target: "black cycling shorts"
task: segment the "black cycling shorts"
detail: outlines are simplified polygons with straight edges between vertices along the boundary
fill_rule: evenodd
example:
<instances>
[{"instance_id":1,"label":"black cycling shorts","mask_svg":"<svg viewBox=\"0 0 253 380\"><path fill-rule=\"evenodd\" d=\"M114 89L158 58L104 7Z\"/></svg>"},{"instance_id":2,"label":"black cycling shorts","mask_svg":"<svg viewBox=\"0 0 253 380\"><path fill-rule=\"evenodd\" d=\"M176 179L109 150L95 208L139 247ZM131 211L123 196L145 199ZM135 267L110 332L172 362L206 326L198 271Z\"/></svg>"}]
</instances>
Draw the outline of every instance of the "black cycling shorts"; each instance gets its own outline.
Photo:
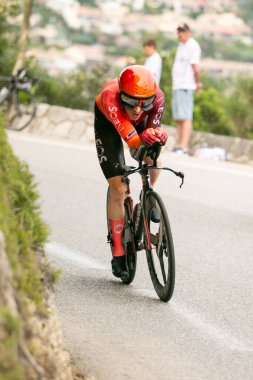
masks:
<instances>
[{"instance_id":1,"label":"black cycling shorts","mask_svg":"<svg viewBox=\"0 0 253 380\"><path fill-rule=\"evenodd\" d=\"M117 176L123 175L125 171L125 162L123 145L121 137L117 131L114 126L105 116L99 109L95 103L95 111L94 109L95 117L94 125L95 133L95 142L97 151L97 155L99 160L100 165L106 179ZM139 134L145 129L146 120L142 120L136 129Z\"/></svg>"},{"instance_id":2,"label":"black cycling shorts","mask_svg":"<svg viewBox=\"0 0 253 380\"><path fill-rule=\"evenodd\" d=\"M106 179L124 174L125 170L125 162L123 144L120 136L114 126L104 115L99 109L95 103L95 119L94 123L95 133L95 141L97 152L98 159L102 170Z\"/></svg>"}]
</instances>

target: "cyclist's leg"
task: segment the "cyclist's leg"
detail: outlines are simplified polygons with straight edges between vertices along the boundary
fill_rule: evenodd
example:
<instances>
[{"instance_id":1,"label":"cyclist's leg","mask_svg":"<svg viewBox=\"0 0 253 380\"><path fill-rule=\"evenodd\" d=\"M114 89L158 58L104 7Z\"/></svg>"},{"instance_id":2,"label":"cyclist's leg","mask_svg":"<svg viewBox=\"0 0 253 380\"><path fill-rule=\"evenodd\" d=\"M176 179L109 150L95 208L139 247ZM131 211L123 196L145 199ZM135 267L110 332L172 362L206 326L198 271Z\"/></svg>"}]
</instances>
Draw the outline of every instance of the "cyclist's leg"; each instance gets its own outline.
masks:
<instances>
[{"instance_id":1,"label":"cyclist's leg","mask_svg":"<svg viewBox=\"0 0 253 380\"><path fill-rule=\"evenodd\" d=\"M96 105L95 107L95 136L97 153L100 165L104 175L108 182L109 187L108 217L113 243L113 247L112 251L113 255L113 260L112 264L113 268L113 273L119 277L125 276L128 274L124 256L125 254L122 242L124 223L124 202L126 187L121 181L122 176L125 171L125 163L123 146L121 138L112 123L110 123L100 111Z\"/></svg>"},{"instance_id":2,"label":"cyclist's leg","mask_svg":"<svg viewBox=\"0 0 253 380\"><path fill-rule=\"evenodd\" d=\"M108 211L108 215L110 219L120 219L124 217L124 200L125 196L126 188L125 184L122 183L122 176L116 176L107 179L109 186L109 196Z\"/></svg>"},{"instance_id":3,"label":"cyclist's leg","mask_svg":"<svg viewBox=\"0 0 253 380\"><path fill-rule=\"evenodd\" d=\"M113 245L112 250L113 258L111 263L112 265L112 272L116 277L125 278L129 276L129 272L125 255L125 249L123 245L123 234L125 221L124 208L124 202L126 189L125 185L121 182L122 176L117 176L108 179L109 189L108 215L109 219L109 223Z\"/></svg>"},{"instance_id":4,"label":"cyclist's leg","mask_svg":"<svg viewBox=\"0 0 253 380\"><path fill-rule=\"evenodd\" d=\"M108 213L109 221L113 242L113 257L124 256L125 255L123 244L122 244L124 224L125 217L124 212L124 202L126 189L125 185L121 182L122 176L117 176L108 179L109 188L109 192Z\"/></svg>"}]
</instances>

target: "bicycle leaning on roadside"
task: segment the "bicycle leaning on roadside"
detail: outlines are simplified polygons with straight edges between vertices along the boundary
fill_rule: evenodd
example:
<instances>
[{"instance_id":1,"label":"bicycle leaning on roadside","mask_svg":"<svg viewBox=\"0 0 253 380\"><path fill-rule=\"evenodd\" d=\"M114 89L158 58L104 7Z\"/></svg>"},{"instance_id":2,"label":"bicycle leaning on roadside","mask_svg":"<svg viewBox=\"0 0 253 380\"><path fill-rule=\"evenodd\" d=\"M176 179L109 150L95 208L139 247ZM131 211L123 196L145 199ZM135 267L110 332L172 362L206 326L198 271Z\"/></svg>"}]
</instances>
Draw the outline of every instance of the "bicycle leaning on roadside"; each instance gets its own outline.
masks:
<instances>
[{"instance_id":1,"label":"bicycle leaning on roadside","mask_svg":"<svg viewBox=\"0 0 253 380\"><path fill-rule=\"evenodd\" d=\"M175 282L175 263L173 239L169 220L167 212L161 196L153 190L150 184L150 170L166 170L171 172L182 179L180 187L184 184L184 174L167 167L157 167L157 159L160 153L161 146L156 143L149 147L141 146L138 151L138 155L135 158L140 162L138 167L126 167L126 171L121 181L127 185L126 195L124 203L125 211L125 222L123 236L123 244L125 248L125 255L127 262L129 271L129 275L120 279L125 284L130 284L135 277L137 261L137 251L145 249L149 271L154 288L158 296L162 301L166 302L170 300L173 294ZM142 180L142 189L140 195L140 200L133 208L133 201L130 191L130 180L128 177L135 173L140 173ZM153 222L151 216L154 207L159 212L159 220ZM146 165L143 161L145 154L153 159L153 165ZM113 243L107 215L108 235L108 241L112 249ZM107 194L107 206L108 204L109 191Z\"/></svg>"},{"instance_id":2,"label":"bicycle leaning on roadside","mask_svg":"<svg viewBox=\"0 0 253 380\"><path fill-rule=\"evenodd\" d=\"M33 78L28 76L25 69L19 69L17 74L9 77L0 77L0 82L4 83L4 87L0 91L0 107L2 108L5 115L5 121L7 128L13 130L20 131L27 127L36 115L36 105L33 93L33 89L36 82L37 82L37 78Z\"/></svg>"}]
</instances>

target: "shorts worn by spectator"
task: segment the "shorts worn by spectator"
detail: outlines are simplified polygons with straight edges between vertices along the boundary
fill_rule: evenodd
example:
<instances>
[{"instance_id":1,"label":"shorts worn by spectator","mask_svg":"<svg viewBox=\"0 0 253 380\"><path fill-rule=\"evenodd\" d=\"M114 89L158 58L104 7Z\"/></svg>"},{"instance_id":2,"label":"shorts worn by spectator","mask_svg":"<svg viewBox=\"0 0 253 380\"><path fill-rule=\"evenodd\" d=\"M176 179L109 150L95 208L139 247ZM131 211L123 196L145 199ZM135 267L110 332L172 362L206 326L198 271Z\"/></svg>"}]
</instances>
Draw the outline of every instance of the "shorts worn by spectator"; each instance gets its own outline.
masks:
<instances>
[{"instance_id":1,"label":"shorts worn by spectator","mask_svg":"<svg viewBox=\"0 0 253 380\"><path fill-rule=\"evenodd\" d=\"M129 148L138 148L143 143L149 145L158 142L164 145L167 139L167 132L161 128L161 119L164 108L164 94L157 86L153 75L146 67L139 65L132 65L123 70L119 77L112 80L105 84L102 90L96 98L95 107L95 120L94 124L95 132L95 140L98 159L104 175L108 182L109 186L108 216L113 243L113 254L112 267L114 275L118 277L126 276L127 269L124 259L119 259L125 254L122 242L124 223L124 201L126 188L121 180L125 170L125 163L122 139L128 144ZM151 170L151 184L154 185L159 173ZM148 156L143 160L148 164L154 163Z\"/></svg>"},{"instance_id":2,"label":"shorts worn by spectator","mask_svg":"<svg viewBox=\"0 0 253 380\"><path fill-rule=\"evenodd\" d=\"M200 82L200 73L199 66L201 54L201 49L197 41L191 37L191 31L189 26L185 23L178 26L177 30L178 36L180 42L177 49L172 69L172 114L173 118L176 122L178 137L178 141L175 150L177 152L187 153L188 151L192 128L192 124L194 100L194 92L202 90L202 86Z\"/></svg>"}]
</instances>

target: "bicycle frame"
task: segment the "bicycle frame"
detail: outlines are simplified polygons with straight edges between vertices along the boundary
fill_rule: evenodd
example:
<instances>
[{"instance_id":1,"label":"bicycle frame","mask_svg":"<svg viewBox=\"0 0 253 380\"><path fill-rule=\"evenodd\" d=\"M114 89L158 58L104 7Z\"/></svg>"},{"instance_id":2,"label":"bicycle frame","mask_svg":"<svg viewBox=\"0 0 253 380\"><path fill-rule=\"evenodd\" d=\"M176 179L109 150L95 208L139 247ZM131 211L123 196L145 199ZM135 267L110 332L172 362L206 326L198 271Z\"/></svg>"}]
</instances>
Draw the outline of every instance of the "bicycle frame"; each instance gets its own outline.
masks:
<instances>
[{"instance_id":1,"label":"bicycle frame","mask_svg":"<svg viewBox=\"0 0 253 380\"><path fill-rule=\"evenodd\" d=\"M127 185L126 198L131 200L131 207L133 211L133 203L132 199L130 195L130 181L128 177L133 174L137 173L141 173L142 183L142 189L140 195L140 199L139 208L137 208L137 215L135 215L135 220L131 221L134 233L135 246L137 250L142 250L142 243L141 241L143 233L143 228L145 228L146 234L148 238L148 248L151 249L151 243L147 221L145 217L145 204L144 200L148 193L153 190L150 184L150 175L149 171L152 169L157 170L167 170L171 172L180 177L182 181L180 187L181 188L184 182L184 173L175 171L173 169L166 167L161 167L157 166L157 157L155 156L153 161L153 165L146 165L143 161L144 156L149 148L142 146L139 159L139 166L136 168L130 166L130 169L126 168L126 172L121 181Z\"/></svg>"}]
</instances>

